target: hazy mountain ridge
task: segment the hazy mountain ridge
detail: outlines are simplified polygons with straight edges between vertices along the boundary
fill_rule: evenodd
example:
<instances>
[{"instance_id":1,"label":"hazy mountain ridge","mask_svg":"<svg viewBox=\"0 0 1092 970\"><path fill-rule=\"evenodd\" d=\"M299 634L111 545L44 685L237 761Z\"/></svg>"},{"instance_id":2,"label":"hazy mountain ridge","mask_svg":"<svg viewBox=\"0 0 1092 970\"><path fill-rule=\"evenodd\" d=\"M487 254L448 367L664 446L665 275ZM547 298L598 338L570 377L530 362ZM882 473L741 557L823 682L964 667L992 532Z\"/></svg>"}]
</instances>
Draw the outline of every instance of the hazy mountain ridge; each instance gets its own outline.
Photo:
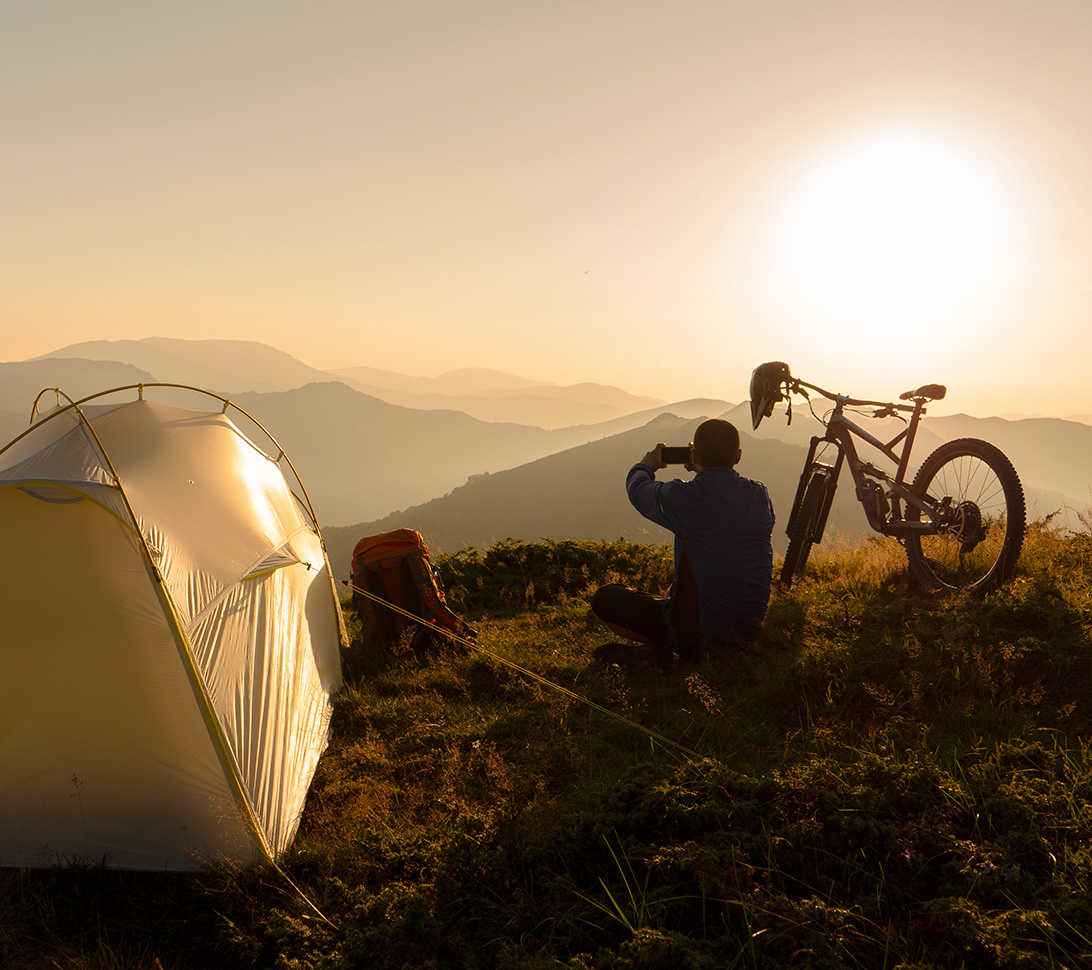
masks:
<instances>
[{"instance_id":1,"label":"hazy mountain ridge","mask_svg":"<svg viewBox=\"0 0 1092 970\"><path fill-rule=\"evenodd\" d=\"M419 394L431 394L454 395L478 392L482 387L506 391L524 390L532 387L547 386L549 382L538 381L510 373L489 368L457 368L433 377L411 376L397 372L364 366L332 369L330 373L376 387Z\"/></svg>"},{"instance_id":2,"label":"hazy mountain ridge","mask_svg":"<svg viewBox=\"0 0 1092 970\"><path fill-rule=\"evenodd\" d=\"M426 501L462 485L470 477L510 468L645 423L657 409L616 418L604 425L579 425L551 430L508 422L485 422L458 411L410 409L361 393L340 382L326 381L284 391L269 392L245 391L226 395L267 429L294 462L323 526L365 521ZM74 398L113 387L164 379L126 364L66 357L7 363L0 405L0 428L5 442L26 429L28 419L16 417L23 409L28 417L34 397L43 386L63 385ZM725 402L683 402L683 417L723 409ZM186 394L159 390L156 397L183 406L196 406ZM169 376L178 383L189 383L185 375L172 372ZM281 362L294 360L284 354Z\"/></svg>"},{"instance_id":3,"label":"hazy mountain ridge","mask_svg":"<svg viewBox=\"0 0 1092 970\"><path fill-rule=\"evenodd\" d=\"M20 434L28 427L28 416L0 408L0 447L7 443Z\"/></svg>"},{"instance_id":4,"label":"hazy mountain ridge","mask_svg":"<svg viewBox=\"0 0 1092 970\"><path fill-rule=\"evenodd\" d=\"M423 410L458 410L485 421L522 423L547 428L597 423L660 403L657 399L637 396L616 387L587 383L565 386L535 381L512 374L485 368L459 368L432 378L419 378L367 367L353 367L327 371L316 369L277 349L258 342L222 339L202 340L152 337L139 340L90 341L69 345L35 359L74 358L102 361L120 361L139 367L159 381L190 385L224 394L285 391L334 378L356 390L392 404Z\"/></svg>"},{"instance_id":5,"label":"hazy mountain ridge","mask_svg":"<svg viewBox=\"0 0 1092 970\"><path fill-rule=\"evenodd\" d=\"M659 439L675 445L688 442L699 417L726 415L744 435L742 473L767 482L780 520L774 535L778 549L808 442L823 427L799 401L788 425L783 405L752 432L749 405L702 399L642 409L601 422L549 429L510 421L484 421L459 410L409 408L360 391L265 345L241 341L190 341L151 337L148 341L90 342L65 350L140 352L144 361L172 367L170 373L152 373L128 363L63 356L0 364L0 430L5 442L25 429L32 401L43 387L60 386L75 399L114 386L169 380L192 385L199 374L216 375L225 387L259 382L230 368L253 364L272 380L287 382L316 375L321 379L291 389L232 391L229 396L265 426L285 450L301 475L332 546L372 531L403 525L420 529L444 550L482 544L510 536L532 542L542 537L662 541L669 537L630 508L622 488L626 469ZM1092 478L1092 427L1063 419L1029 418L1015 421L956 415L924 418L911 462L911 475L944 439L969 436L992 441L1012 459L1024 484L1032 520L1063 508L1062 524L1079 527L1075 513L1089 507ZM843 480L830 524L830 534L859 535L867 529L848 482ZM468 368L442 376L452 389L467 388L474 380L543 386L502 372ZM898 434L903 425L892 419L882 422L857 419L885 442Z\"/></svg>"},{"instance_id":6,"label":"hazy mountain ridge","mask_svg":"<svg viewBox=\"0 0 1092 970\"><path fill-rule=\"evenodd\" d=\"M274 394L238 394L231 399L271 431L298 469L324 527L376 519L450 493L469 482L599 441L614 441L613 427L587 426L550 430L509 423L487 423L457 411L408 409L364 395L334 381ZM633 418L629 427L644 425L649 419ZM680 423L694 418L668 415Z\"/></svg>"},{"instance_id":7,"label":"hazy mountain ridge","mask_svg":"<svg viewBox=\"0 0 1092 970\"><path fill-rule=\"evenodd\" d=\"M115 387L155 380L149 372L130 364L111 360L97 360L62 358L38 358L30 361L14 362L0 362L0 408L25 415L25 420L29 420L32 406L40 391L56 387L74 400Z\"/></svg>"},{"instance_id":8,"label":"hazy mountain ridge","mask_svg":"<svg viewBox=\"0 0 1092 970\"><path fill-rule=\"evenodd\" d=\"M594 437L604 437L641 427L661 414L668 414L683 418L714 417L726 416L734 407L728 402L718 399L696 398L631 413L623 417L598 423L587 430L593 430L598 433L585 439L590 441ZM582 428L561 429L565 432L577 432Z\"/></svg>"},{"instance_id":9,"label":"hazy mountain ridge","mask_svg":"<svg viewBox=\"0 0 1092 970\"><path fill-rule=\"evenodd\" d=\"M1012 421L1018 421L1028 419L1034 419L1050 417L1057 417L1062 420L1092 425L1092 413L1079 413L1051 416L1034 413L1008 413L995 416L1005 420Z\"/></svg>"},{"instance_id":10,"label":"hazy mountain ridge","mask_svg":"<svg viewBox=\"0 0 1092 970\"><path fill-rule=\"evenodd\" d=\"M446 395L442 394L419 394L365 387L360 389L389 403L419 410L457 410L486 422L511 422L551 429L598 423L630 414L635 410L647 408L651 400L628 395L622 391L597 385L603 392L595 401L583 389L583 385L574 385L575 391L570 388L550 388L540 393L538 389L514 392L486 390L479 394Z\"/></svg>"},{"instance_id":11,"label":"hazy mountain ridge","mask_svg":"<svg viewBox=\"0 0 1092 970\"><path fill-rule=\"evenodd\" d=\"M412 528L421 532L437 552L453 552L468 546L484 549L501 539L512 538L533 543L542 539L625 539L636 542L670 542L671 534L640 516L629 503L624 490L625 473L658 439L677 444L690 440L699 420L685 420L667 414L641 427L529 463L524 466L476 478L446 495L356 526L323 529L335 574L348 575L353 547L360 537L397 528ZM806 447L769 438L761 440L741 431L743 453L739 473L767 484L777 519L772 539L776 553L783 554L788 541L784 531L806 453ZM826 547L872 534L849 479L843 472L822 543ZM1037 519L1064 507L1077 508L1063 493L1025 485L1029 521ZM690 476L682 468L672 467L658 472L659 479ZM914 472L933 448L924 448L912 458ZM1063 519L1058 524L1078 527L1079 522Z\"/></svg>"},{"instance_id":12,"label":"hazy mountain ridge","mask_svg":"<svg viewBox=\"0 0 1092 970\"><path fill-rule=\"evenodd\" d=\"M616 422L551 430L510 423L484 422L458 411L409 409L364 395L334 381L271 394L239 394L231 398L272 432L300 472L324 527L368 520L446 494L471 479L513 468L608 437ZM645 424L648 419L632 418L628 427Z\"/></svg>"},{"instance_id":13,"label":"hazy mountain ridge","mask_svg":"<svg viewBox=\"0 0 1092 970\"><path fill-rule=\"evenodd\" d=\"M270 391L284 388L285 379L305 384L304 373L311 372L310 380L316 380L321 374L281 352L257 343L213 340L190 341L172 338L151 337L140 340L92 341L65 346L34 360L73 358L95 361L118 361L138 367L154 377L156 381L191 385L225 394L243 390ZM243 361L246 347L252 355ZM257 378L252 375L257 370L265 376ZM239 370L234 369L235 364L242 364Z\"/></svg>"},{"instance_id":14,"label":"hazy mountain ridge","mask_svg":"<svg viewBox=\"0 0 1092 970\"><path fill-rule=\"evenodd\" d=\"M516 468L471 481L448 495L351 528L325 530L335 569L345 570L356 537L405 526L422 531L440 550L450 552L466 546L486 547L498 539L514 538L532 542L544 538L602 539L653 542L670 541L670 534L642 518L629 504L624 492L624 473L657 440L680 444L690 440L698 422L666 415L643 426ZM1092 429L1057 419L1031 419L1056 422L1053 448L1040 426L961 416L923 420L911 457L910 480L927 456L945 441L961 437L977 437L993 442L1013 460L1024 487L1029 521L1061 511L1057 524L1079 529L1075 513L1089 507L1071 488L1076 482L1092 482L1092 448L1085 449L1063 479L1059 474L1067 449L1082 448L1087 434L1092 445ZM784 531L811 435L821 433L822 426L809 415L806 422L763 421L759 436L750 431L749 405L741 404L725 414L740 429L743 452L740 473L767 483L778 519L773 538L775 550L783 554L787 540ZM847 476L842 477L827 527L826 544L871 534ZM886 442L900 431L901 422L860 420L860 424ZM659 472L660 478L687 473L673 468Z\"/></svg>"},{"instance_id":15,"label":"hazy mountain ridge","mask_svg":"<svg viewBox=\"0 0 1092 970\"><path fill-rule=\"evenodd\" d=\"M57 388L73 400L116 387L148 382L154 379L151 374L130 364L113 361L66 359L39 359L21 362L0 362L0 447L27 429L35 400L44 389ZM57 395L49 394L43 398L43 407L48 409L56 403Z\"/></svg>"},{"instance_id":16,"label":"hazy mountain ridge","mask_svg":"<svg viewBox=\"0 0 1092 970\"><path fill-rule=\"evenodd\" d=\"M586 382L567 386L531 382L517 376L484 369L465 369L440 375L436 378L405 378L404 382L384 378L386 383L402 385L396 388L357 382L357 388L391 403L422 410L443 409L458 410L484 421L497 422L508 421L551 429L605 421L663 403L655 399L637 396L615 387ZM332 373L339 377L368 372L368 368L350 368Z\"/></svg>"},{"instance_id":17,"label":"hazy mountain ridge","mask_svg":"<svg viewBox=\"0 0 1092 970\"><path fill-rule=\"evenodd\" d=\"M458 399L467 397L488 399L509 398L540 398L544 400L565 400L595 406L621 408L627 411L666 403L662 399L635 395L616 387L589 382L566 385L530 379L506 372L485 368L461 368L445 372L435 377L417 377L366 367L336 368L329 373L372 387L432 399L437 398Z\"/></svg>"},{"instance_id":18,"label":"hazy mountain ridge","mask_svg":"<svg viewBox=\"0 0 1092 970\"><path fill-rule=\"evenodd\" d=\"M671 534L642 517L629 503L623 486L628 469L657 441L678 444L689 442L700 420L665 414L640 427L539 459L520 467L473 479L445 496L356 526L323 529L331 559L338 576L347 573L353 545L361 536L403 527L418 529L438 551L452 552L467 546L485 548L500 539L625 539L637 542L668 542ZM743 455L739 468L741 474L763 481L769 489L778 519L774 537L775 548L782 553L786 542L783 533L806 451L800 446L775 440L759 440L741 432ZM853 538L868 529L851 488L838 491L828 526L828 535ZM667 476L690 477L680 466L659 472L661 480Z\"/></svg>"},{"instance_id":19,"label":"hazy mountain ridge","mask_svg":"<svg viewBox=\"0 0 1092 970\"><path fill-rule=\"evenodd\" d=\"M360 520L446 492L475 475L528 461L553 451L555 438L545 429L507 423L485 423L456 410L413 410L360 393L333 381L271 394L245 393L232 399L270 429L300 472L322 524Z\"/></svg>"},{"instance_id":20,"label":"hazy mountain ridge","mask_svg":"<svg viewBox=\"0 0 1092 970\"><path fill-rule=\"evenodd\" d=\"M1029 418L1011 421L1000 418L980 418L961 414L927 419L928 427L946 440L961 437L977 437L993 443L1003 451L1014 464L1025 488L1054 491L1066 497L1068 506L1083 510L1092 503L1092 426L1060 418ZM1042 515L1053 510L1043 509Z\"/></svg>"}]
</instances>

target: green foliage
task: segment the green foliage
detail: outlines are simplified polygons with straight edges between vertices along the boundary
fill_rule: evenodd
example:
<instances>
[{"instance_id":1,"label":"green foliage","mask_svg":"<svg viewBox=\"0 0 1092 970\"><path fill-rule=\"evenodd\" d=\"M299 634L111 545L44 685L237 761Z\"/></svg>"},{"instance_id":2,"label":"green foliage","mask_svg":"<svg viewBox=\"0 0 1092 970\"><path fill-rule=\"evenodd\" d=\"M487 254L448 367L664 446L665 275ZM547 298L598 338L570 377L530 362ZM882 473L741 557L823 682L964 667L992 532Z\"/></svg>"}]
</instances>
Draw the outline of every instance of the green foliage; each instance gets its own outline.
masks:
<instances>
[{"instance_id":1,"label":"green foliage","mask_svg":"<svg viewBox=\"0 0 1092 970\"><path fill-rule=\"evenodd\" d=\"M213 869L193 876L115 873L103 868L33 872L0 870L0 964L5 967L144 968L480 968L484 970L711 968L1083 967L1092 958L1092 542L1033 526L1015 579L985 601L929 598L909 591L900 548L888 541L819 554L793 593L775 595L758 648L673 671L602 669L588 659L605 634L583 599L602 580L660 588L670 581L670 554L623 543L502 543L482 555L470 549L440 561L456 609L477 611L481 651L442 650L421 659L407 647L345 666L351 676L336 705L332 744L322 760L285 871Z\"/></svg>"},{"instance_id":2,"label":"green foliage","mask_svg":"<svg viewBox=\"0 0 1092 970\"><path fill-rule=\"evenodd\" d=\"M620 539L614 542L582 540L545 540L537 545L507 539L493 545L483 554L472 548L439 557L436 563L449 602L456 608L475 613L558 604L574 598L588 595L601 585L617 582L653 592L666 591L673 580L673 555L668 547L637 544Z\"/></svg>"}]
</instances>

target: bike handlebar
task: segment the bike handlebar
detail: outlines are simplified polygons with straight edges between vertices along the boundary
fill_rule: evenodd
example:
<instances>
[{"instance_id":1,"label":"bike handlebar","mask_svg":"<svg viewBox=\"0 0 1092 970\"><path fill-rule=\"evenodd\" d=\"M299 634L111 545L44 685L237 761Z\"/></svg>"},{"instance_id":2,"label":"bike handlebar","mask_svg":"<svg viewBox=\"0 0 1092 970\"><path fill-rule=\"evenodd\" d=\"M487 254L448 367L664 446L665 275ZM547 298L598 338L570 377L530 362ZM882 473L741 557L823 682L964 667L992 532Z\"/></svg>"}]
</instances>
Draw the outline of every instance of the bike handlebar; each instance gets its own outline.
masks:
<instances>
[{"instance_id":1,"label":"bike handlebar","mask_svg":"<svg viewBox=\"0 0 1092 970\"><path fill-rule=\"evenodd\" d=\"M893 414L898 411L913 412L918 405L901 404L893 402L853 398L843 394L831 392L817 385L795 378L791 378L787 383L790 390L808 396L804 388L812 390L832 401L853 407L870 406L880 408L889 413ZM903 395L902 400L908 399L907 395Z\"/></svg>"}]
</instances>

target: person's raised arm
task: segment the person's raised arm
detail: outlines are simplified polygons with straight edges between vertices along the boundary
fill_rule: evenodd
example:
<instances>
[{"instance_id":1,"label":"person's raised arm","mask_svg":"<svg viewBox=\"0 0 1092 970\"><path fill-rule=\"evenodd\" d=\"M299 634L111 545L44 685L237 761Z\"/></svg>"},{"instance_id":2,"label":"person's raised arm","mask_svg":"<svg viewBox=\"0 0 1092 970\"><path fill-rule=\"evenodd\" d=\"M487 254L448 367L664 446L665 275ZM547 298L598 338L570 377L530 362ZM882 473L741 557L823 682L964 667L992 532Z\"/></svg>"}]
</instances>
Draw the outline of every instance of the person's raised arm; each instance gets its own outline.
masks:
<instances>
[{"instance_id":1,"label":"person's raised arm","mask_svg":"<svg viewBox=\"0 0 1092 970\"><path fill-rule=\"evenodd\" d=\"M668 466L662 459L662 449L666 445L661 441L649 452L641 459L640 463L650 466L655 471Z\"/></svg>"}]
</instances>

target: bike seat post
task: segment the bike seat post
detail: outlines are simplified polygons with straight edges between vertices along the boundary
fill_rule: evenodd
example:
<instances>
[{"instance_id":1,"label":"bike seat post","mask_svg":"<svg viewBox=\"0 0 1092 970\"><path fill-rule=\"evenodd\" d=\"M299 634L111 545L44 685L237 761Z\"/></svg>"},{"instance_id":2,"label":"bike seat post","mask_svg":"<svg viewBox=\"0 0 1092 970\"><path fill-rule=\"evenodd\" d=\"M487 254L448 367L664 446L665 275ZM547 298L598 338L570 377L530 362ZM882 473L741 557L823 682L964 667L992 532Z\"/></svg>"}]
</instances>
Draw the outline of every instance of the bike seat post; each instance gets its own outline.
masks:
<instances>
[{"instance_id":1,"label":"bike seat post","mask_svg":"<svg viewBox=\"0 0 1092 970\"><path fill-rule=\"evenodd\" d=\"M897 481L903 481L906 475L917 430L921 417L925 412L926 397L916 397L914 401L914 405L906 432L906 436L903 446L897 472Z\"/></svg>"},{"instance_id":2,"label":"bike seat post","mask_svg":"<svg viewBox=\"0 0 1092 970\"><path fill-rule=\"evenodd\" d=\"M926 405L930 400L924 397L920 397L915 400L914 410L912 414L912 423L916 426L920 419L924 414L926 409Z\"/></svg>"}]
</instances>

